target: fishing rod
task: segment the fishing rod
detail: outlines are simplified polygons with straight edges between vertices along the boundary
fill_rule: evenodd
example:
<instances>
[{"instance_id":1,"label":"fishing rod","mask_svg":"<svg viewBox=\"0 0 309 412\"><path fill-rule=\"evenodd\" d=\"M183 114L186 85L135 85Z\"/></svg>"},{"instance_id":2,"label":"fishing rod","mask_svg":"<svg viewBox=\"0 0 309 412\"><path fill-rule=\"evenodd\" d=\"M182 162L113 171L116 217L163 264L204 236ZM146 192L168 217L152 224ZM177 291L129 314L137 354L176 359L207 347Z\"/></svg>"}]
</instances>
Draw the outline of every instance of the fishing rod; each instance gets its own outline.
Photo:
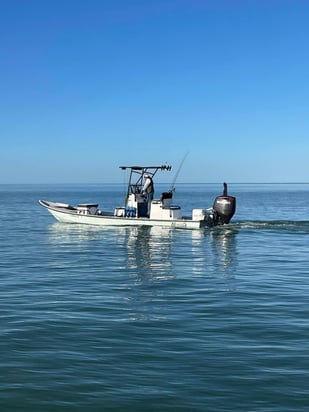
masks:
<instances>
[{"instance_id":1,"label":"fishing rod","mask_svg":"<svg viewBox=\"0 0 309 412\"><path fill-rule=\"evenodd\" d=\"M171 185L169 191L169 192L173 192L175 189L175 184L179 174L182 168L184 162L189 153L189 151L187 151L184 156L177 170Z\"/></svg>"}]
</instances>

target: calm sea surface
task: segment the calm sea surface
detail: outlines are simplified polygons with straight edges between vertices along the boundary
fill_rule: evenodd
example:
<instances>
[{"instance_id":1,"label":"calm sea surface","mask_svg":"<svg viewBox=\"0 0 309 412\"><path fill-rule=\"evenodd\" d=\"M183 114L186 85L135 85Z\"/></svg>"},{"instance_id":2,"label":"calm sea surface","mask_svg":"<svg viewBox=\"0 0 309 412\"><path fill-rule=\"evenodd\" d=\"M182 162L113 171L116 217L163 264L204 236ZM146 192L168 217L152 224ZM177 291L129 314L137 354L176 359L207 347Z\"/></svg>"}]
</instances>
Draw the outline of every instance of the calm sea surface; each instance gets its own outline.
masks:
<instances>
[{"instance_id":1,"label":"calm sea surface","mask_svg":"<svg viewBox=\"0 0 309 412\"><path fill-rule=\"evenodd\" d=\"M196 231L141 227L101 228L56 223L48 212L37 204L39 198L70 203L99 202L101 209L110 209L123 204L124 188L120 185L0 186L0 287L0 412L113 411L139 412L164 411L247 411L283 412L309 411L309 184L281 185L236 185L230 185L230 193L237 196L237 212L230 226ZM221 193L221 185L177 185L174 202L189 214L192 208L203 208L211 206L214 196Z\"/></svg>"}]
</instances>

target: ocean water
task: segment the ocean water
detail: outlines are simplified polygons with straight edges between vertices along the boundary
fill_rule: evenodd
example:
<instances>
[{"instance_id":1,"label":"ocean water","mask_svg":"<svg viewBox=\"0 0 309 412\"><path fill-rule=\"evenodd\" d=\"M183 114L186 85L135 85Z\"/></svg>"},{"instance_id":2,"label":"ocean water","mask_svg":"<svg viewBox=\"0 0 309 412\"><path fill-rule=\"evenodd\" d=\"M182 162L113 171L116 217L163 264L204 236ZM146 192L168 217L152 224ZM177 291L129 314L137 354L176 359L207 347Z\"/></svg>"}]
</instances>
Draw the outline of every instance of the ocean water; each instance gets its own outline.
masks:
<instances>
[{"instance_id":1,"label":"ocean water","mask_svg":"<svg viewBox=\"0 0 309 412\"><path fill-rule=\"evenodd\" d=\"M113 411L167 411L200 412L241 411L290 412L309 411L309 184L233 185L228 190L237 197L237 213L229 226L196 231L145 227L101 228L57 223L48 212L37 204L38 199L77 203L98 201L103 210L123 205L124 187L115 185L0 185L0 243L1 249L0 272L0 412ZM209 207L221 189L220 185L177 185L175 199L189 215L191 208Z\"/></svg>"}]
</instances>

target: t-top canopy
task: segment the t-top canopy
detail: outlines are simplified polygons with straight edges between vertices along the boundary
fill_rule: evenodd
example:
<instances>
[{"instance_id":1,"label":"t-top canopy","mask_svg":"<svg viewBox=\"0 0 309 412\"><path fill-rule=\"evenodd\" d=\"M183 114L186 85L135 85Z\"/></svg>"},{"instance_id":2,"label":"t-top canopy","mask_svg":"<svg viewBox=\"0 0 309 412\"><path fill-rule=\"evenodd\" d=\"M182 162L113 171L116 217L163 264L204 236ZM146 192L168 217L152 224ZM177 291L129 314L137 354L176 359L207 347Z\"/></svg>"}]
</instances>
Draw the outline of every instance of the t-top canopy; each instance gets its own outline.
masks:
<instances>
[{"instance_id":1,"label":"t-top canopy","mask_svg":"<svg viewBox=\"0 0 309 412\"><path fill-rule=\"evenodd\" d=\"M123 170L129 169L134 170L143 170L150 169L165 170L170 171L172 167L169 165L163 165L159 166L121 166L119 167Z\"/></svg>"}]
</instances>

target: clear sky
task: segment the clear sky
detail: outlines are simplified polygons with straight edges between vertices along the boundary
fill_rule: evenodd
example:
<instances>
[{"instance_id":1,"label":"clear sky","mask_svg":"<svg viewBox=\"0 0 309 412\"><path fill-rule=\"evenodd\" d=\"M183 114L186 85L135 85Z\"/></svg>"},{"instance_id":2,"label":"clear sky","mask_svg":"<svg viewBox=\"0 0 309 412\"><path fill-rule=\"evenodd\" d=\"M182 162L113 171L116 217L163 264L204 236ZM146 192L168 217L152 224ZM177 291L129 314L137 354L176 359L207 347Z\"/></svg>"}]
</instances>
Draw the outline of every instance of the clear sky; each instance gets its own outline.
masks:
<instances>
[{"instance_id":1,"label":"clear sky","mask_svg":"<svg viewBox=\"0 0 309 412\"><path fill-rule=\"evenodd\" d=\"M178 178L179 182L309 182L309 0L16 0L0 0L0 45L1 49L0 80L0 183L88 183L123 182L123 174L117 166L123 165L172 164L175 173L185 153L189 152Z\"/></svg>"}]
</instances>

